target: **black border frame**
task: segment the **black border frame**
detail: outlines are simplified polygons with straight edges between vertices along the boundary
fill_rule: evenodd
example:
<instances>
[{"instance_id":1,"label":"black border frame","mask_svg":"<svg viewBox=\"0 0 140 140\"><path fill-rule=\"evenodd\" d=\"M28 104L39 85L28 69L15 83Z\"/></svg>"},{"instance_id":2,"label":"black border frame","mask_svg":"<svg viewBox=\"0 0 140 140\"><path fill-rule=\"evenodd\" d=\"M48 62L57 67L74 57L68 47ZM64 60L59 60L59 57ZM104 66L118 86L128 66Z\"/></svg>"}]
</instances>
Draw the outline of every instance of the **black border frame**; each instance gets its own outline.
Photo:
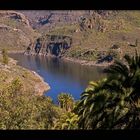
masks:
<instances>
[{"instance_id":1,"label":"black border frame","mask_svg":"<svg viewBox=\"0 0 140 140\"><path fill-rule=\"evenodd\" d=\"M20 10L56 10L69 10L67 9L78 10L98 9L105 10L131 10L129 9L135 10L139 10L140 8L140 1L138 0L0 0L0 9L6 9L11 10L15 9Z\"/></svg>"},{"instance_id":2,"label":"black border frame","mask_svg":"<svg viewBox=\"0 0 140 140\"><path fill-rule=\"evenodd\" d=\"M139 0L88 0L38 0L0 0L0 10L89 10L93 9L94 10L98 9L105 10L140 10L140 7ZM135 139L136 136L140 137L140 131L130 130L117 130L113 131L105 130L98 131L82 130L70 130L66 131L62 130L55 131L57 130L1 130L0 133L0 140L10 139L19 140L64 140L71 139L69 140L78 139L86 139L84 140L93 139L112 139L128 139L130 138Z\"/></svg>"},{"instance_id":3,"label":"black border frame","mask_svg":"<svg viewBox=\"0 0 140 140\"><path fill-rule=\"evenodd\" d=\"M66 140L70 139L71 140L75 139L82 140L80 139L89 140L91 139L96 140L96 139L98 140L102 139L111 140L131 139L135 139L140 137L140 131L138 130L112 130L114 131L108 130L72 130L1 130L0 133L0 139L3 140L9 139L18 140Z\"/></svg>"}]
</instances>

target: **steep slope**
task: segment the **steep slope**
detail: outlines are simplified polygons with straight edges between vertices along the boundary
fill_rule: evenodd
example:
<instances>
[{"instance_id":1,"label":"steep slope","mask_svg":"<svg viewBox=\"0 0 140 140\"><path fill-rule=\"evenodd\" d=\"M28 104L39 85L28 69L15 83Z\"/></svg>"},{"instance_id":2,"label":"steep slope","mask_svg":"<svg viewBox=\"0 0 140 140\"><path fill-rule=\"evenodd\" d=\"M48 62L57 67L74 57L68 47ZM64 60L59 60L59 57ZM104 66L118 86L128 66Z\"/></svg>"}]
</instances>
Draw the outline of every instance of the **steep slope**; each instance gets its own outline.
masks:
<instances>
[{"instance_id":1,"label":"steep slope","mask_svg":"<svg viewBox=\"0 0 140 140\"><path fill-rule=\"evenodd\" d=\"M36 39L40 36L43 41L44 51L47 46L50 42L46 41L48 36L57 36L59 37L66 36L72 39L72 43L71 45L64 54L65 57L72 57L84 60L96 60L103 54L107 55L111 52L116 57L122 57L126 53L133 54L136 48L140 52L139 46L140 34L140 11L123 11L91 10L81 10L77 11L71 10L64 10L56 11L50 10L46 11L44 10L40 11L30 10L26 11L24 10L18 11L1 11L0 24L0 33L1 37L0 42L0 47L6 46L9 48L22 49L16 46L24 46L24 49L26 49L30 42L36 43ZM118 46L119 52L114 49L110 49L114 46Z\"/></svg>"},{"instance_id":2,"label":"steep slope","mask_svg":"<svg viewBox=\"0 0 140 140\"><path fill-rule=\"evenodd\" d=\"M36 38L39 34L34 31L30 25L28 19L22 14L18 12L12 11L0 11L0 48L6 48L12 50L18 50L25 49L29 44L31 42Z\"/></svg>"},{"instance_id":3,"label":"steep slope","mask_svg":"<svg viewBox=\"0 0 140 140\"><path fill-rule=\"evenodd\" d=\"M57 10L59 11L51 10L27 10L29 11L25 10L20 10L20 12L27 16L33 28L39 29L40 27L40 31L43 26L43 28L46 27L51 28L57 25L62 24L60 25L64 24L77 22L80 16L85 15L89 12L84 10L79 11L69 10Z\"/></svg>"}]
</instances>

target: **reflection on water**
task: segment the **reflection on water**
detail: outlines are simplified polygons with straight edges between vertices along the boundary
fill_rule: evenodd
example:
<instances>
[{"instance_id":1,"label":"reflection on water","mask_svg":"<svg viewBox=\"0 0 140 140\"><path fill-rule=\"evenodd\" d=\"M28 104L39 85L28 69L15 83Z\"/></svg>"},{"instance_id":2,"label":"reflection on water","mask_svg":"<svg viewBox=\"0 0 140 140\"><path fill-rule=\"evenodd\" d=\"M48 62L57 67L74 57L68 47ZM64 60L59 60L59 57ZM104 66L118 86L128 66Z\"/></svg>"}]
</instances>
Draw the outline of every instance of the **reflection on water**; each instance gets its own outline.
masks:
<instances>
[{"instance_id":1,"label":"reflection on water","mask_svg":"<svg viewBox=\"0 0 140 140\"><path fill-rule=\"evenodd\" d=\"M83 66L79 64L62 60L63 59L54 58L50 58L42 56L28 56L20 54L10 54L10 56L19 61L18 64L31 70L33 70L35 71L44 78L44 82L45 81L49 84L51 88L46 94L47 96L51 96L55 102L57 98L58 93L64 92L71 93L75 99L79 99L81 94L87 86L90 80L98 80L101 78L105 77L105 74L102 73L102 68L100 67L95 67Z\"/></svg>"}]
</instances>

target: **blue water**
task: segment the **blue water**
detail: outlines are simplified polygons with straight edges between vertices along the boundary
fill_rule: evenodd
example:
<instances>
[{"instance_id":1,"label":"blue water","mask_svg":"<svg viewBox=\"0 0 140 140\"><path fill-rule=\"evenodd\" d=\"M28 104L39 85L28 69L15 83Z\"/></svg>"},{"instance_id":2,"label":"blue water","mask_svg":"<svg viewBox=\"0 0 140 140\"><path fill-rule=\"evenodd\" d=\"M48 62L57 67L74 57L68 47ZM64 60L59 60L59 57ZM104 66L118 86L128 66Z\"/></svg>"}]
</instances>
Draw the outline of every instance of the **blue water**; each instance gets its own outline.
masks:
<instances>
[{"instance_id":1,"label":"blue water","mask_svg":"<svg viewBox=\"0 0 140 140\"><path fill-rule=\"evenodd\" d=\"M56 58L49 58L45 56L28 56L21 54L10 54L11 57L17 60L19 65L34 71L44 78L44 81L48 83L51 88L50 90L45 93L47 95L45 96L50 96L53 100L55 102L57 101L57 97L61 92L68 93L72 94L75 100L79 99L80 98L80 94L84 91L88 84L90 80L98 80L105 76L106 75L102 73L102 69L104 68L99 67L95 67L83 66L79 64L71 62Z\"/></svg>"}]
</instances>

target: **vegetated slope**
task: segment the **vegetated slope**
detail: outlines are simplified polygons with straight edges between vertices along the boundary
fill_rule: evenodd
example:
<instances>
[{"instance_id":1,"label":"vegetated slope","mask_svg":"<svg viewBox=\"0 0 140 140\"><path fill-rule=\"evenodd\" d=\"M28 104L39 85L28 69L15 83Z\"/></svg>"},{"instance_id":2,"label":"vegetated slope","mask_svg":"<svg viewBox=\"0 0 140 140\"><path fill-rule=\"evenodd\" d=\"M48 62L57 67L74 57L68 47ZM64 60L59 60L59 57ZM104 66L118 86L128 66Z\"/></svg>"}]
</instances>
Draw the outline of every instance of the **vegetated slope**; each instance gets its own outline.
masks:
<instances>
[{"instance_id":1,"label":"vegetated slope","mask_svg":"<svg viewBox=\"0 0 140 140\"><path fill-rule=\"evenodd\" d=\"M9 62L8 65L3 63L3 59L1 53L0 56L0 70L1 68L0 75L0 125L0 129L25 129L50 129L53 127L55 119L59 119L64 112L62 109L57 106L53 104L52 99L46 96L39 96L37 95L42 95L44 90L48 90L49 86L43 82L40 78L30 71L16 65L16 62L12 59L9 58Z\"/></svg>"},{"instance_id":2,"label":"vegetated slope","mask_svg":"<svg viewBox=\"0 0 140 140\"><path fill-rule=\"evenodd\" d=\"M50 88L47 84L43 82L42 78L33 72L32 72L17 65L16 66L16 61L12 59L7 57L6 49L2 49L2 54L0 54L0 70L1 68L0 75L0 129L19 129L17 130L22 129L22 130L29 129L73 129L77 128L77 124L78 116L71 112L70 111L74 106L74 101L72 97L73 96L64 96L69 97L69 101L67 98L67 103L63 103L63 100L60 99L62 107L57 105L53 103L53 101L50 97L44 96L42 96L43 92L49 89ZM61 97L64 97L62 93Z\"/></svg>"},{"instance_id":3,"label":"vegetated slope","mask_svg":"<svg viewBox=\"0 0 140 140\"><path fill-rule=\"evenodd\" d=\"M26 49L22 47L27 47L39 34L34 31L30 25L28 19L22 14L18 12L13 11L9 11L5 10L6 11L0 11L0 48L6 48L12 50L17 50Z\"/></svg>"},{"instance_id":4,"label":"vegetated slope","mask_svg":"<svg viewBox=\"0 0 140 140\"><path fill-rule=\"evenodd\" d=\"M43 81L43 79L33 72L30 71L17 65L16 66L16 61L10 58L9 57L9 61L8 65L3 64L3 59L1 53L0 56L0 70L1 68L0 75L0 90L3 90L3 88L7 88L7 85L13 80L18 79L22 82L23 86L23 88L24 92L31 93L33 93L35 95L42 95L44 91L46 91L50 89L49 85Z\"/></svg>"},{"instance_id":5,"label":"vegetated slope","mask_svg":"<svg viewBox=\"0 0 140 140\"><path fill-rule=\"evenodd\" d=\"M117 11L97 10L90 10L86 11L46 11L46 15L45 16L45 11L37 11L36 16L34 15L35 17L32 16L31 11L26 12L22 12L26 14L29 13L28 17L31 17L32 21L35 21L36 18L36 24L37 22L39 26L35 29L38 31L44 36L45 34L56 35L64 35L72 37L72 46L65 54L65 56L70 57L75 57L80 59L91 60L96 60L101 53L106 52L104 53L108 53L111 51L115 51L110 49L113 45L117 45L119 49L120 48L122 57L125 53L128 53L133 54L136 48L139 52L140 29L140 12L138 11ZM41 12L43 12L43 17L41 17ZM43 22L44 20L44 24L42 24Z\"/></svg>"}]
</instances>

